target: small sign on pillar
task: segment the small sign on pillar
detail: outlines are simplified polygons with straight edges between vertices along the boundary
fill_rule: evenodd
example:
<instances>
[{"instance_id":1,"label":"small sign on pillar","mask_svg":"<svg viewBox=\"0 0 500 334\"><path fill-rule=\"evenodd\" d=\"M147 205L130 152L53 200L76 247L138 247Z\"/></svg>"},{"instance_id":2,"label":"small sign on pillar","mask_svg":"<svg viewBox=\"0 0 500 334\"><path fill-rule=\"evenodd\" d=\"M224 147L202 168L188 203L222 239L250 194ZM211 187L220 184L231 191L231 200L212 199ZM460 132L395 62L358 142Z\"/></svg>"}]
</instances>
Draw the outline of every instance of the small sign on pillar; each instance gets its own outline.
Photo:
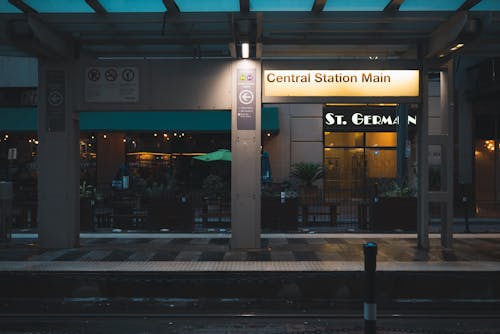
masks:
<instances>
[{"instance_id":1,"label":"small sign on pillar","mask_svg":"<svg viewBox=\"0 0 500 334\"><path fill-rule=\"evenodd\" d=\"M65 72L62 70L51 70L46 72L46 83L47 87L46 96L46 130L49 132L61 132L65 131Z\"/></svg>"},{"instance_id":2,"label":"small sign on pillar","mask_svg":"<svg viewBox=\"0 0 500 334\"><path fill-rule=\"evenodd\" d=\"M256 130L256 70L254 69L237 69L237 75L237 130Z\"/></svg>"}]
</instances>

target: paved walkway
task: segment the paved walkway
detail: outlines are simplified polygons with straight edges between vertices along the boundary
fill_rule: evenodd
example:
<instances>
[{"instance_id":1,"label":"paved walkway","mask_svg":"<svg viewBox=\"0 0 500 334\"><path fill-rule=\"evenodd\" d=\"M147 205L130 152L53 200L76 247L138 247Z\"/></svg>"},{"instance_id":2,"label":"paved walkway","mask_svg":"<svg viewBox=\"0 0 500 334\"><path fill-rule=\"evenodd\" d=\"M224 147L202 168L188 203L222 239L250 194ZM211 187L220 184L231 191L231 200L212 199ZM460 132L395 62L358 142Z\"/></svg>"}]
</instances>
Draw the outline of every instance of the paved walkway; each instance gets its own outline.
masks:
<instances>
[{"instance_id":1,"label":"paved walkway","mask_svg":"<svg viewBox=\"0 0 500 334\"><path fill-rule=\"evenodd\" d=\"M438 234L430 234L430 251L423 251L416 248L416 234L271 234L263 235L261 249L235 250L230 248L229 234L161 234L139 233L81 233L81 246L77 248L52 250L42 249L37 245L36 234L14 234L11 242L2 244L0 248L0 271L263 271L363 271L363 244L369 241L378 243L378 269L389 271L500 271L500 234L455 234L453 250L442 249Z\"/></svg>"}]
</instances>

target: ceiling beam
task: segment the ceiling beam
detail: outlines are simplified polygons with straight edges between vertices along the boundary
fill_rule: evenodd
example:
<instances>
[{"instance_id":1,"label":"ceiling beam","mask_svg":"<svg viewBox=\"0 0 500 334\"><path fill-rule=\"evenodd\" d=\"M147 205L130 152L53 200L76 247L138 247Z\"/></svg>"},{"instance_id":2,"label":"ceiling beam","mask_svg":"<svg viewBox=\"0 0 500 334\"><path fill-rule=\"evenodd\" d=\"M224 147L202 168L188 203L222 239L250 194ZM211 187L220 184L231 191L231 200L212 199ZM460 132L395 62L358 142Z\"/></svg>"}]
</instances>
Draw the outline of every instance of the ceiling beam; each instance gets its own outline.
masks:
<instances>
[{"instance_id":1,"label":"ceiling beam","mask_svg":"<svg viewBox=\"0 0 500 334\"><path fill-rule=\"evenodd\" d=\"M95 13L100 14L106 14L107 12L107 11L98 0L85 0L85 1L89 7L91 7L94 11Z\"/></svg>"},{"instance_id":2,"label":"ceiling beam","mask_svg":"<svg viewBox=\"0 0 500 334\"><path fill-rule=\"evenodd\" d=\"M314 13L318 13L322 12L327 1L328 0L315 0L313 6L311 10Z\"/></svg>"},{"instance_id":3,"label":"ceiling beam","mask_svg":"<svg viewBox=\"0 0 500 334\"><path fill-rule=\"evenodd\" d=\"M390 1L386 6L384 9L384 12L389 13L391 13L398 12L400 7L404 1L405 0L390 0Z\"/></svg>"},{"instance_id":4,"label":"ceiling beam","mask_svg":"<svg viewBox=\"0 0 500 334\"><path fill-rule=\"evenodd\" d=\"M469 10L476 5L482 1L480 0L466 0L457 10L457 11L468 10Z\"/></svg>"},{"instance_id":5,"label":"ceiling beam","mask_svg":"<svg viewBox=\"0 0 500 334\"><path fill-rule=\"evenodd\" d=\"M25 13L38 13L37 11L28 5L23 1L21 0L9 0L10 5L11 4L20 10Z\"/></svg>"},{"instance_id":6,"label":"ceiling beam","mask_svg":"<svg viewBox=\"0 0 500 334\"><path fill-rule=\"evenodd\" d=\"M249 0L240 0L240 12L243 13L248 13L250 11L250 7Z\"/></svg>"},{"instance_id":7,"label":"ceiling beam","mask_svg":"<svg viewBox=\"0 0 500 334\"><path fill-rule=\"evenodd\" d=\"M180 10L175 0L163 0L163 2L168 12L172 14L179 14L180 12Z\"/></svg>"},{"instance_id":8,"label":"ceiling beam","mask_svg":"<svg viewBox=\"0 0 500 334\"><path fill-rule=\"evenodd\" d=\"M468 20L468 13L465 11L458 11L446 21L436 28L430 35L428 42L428 48L426 58L430 58L434 57L449 51L450 46L457 44L459 36L462 31L466 25Z\"/></svg>"}]
</instances>

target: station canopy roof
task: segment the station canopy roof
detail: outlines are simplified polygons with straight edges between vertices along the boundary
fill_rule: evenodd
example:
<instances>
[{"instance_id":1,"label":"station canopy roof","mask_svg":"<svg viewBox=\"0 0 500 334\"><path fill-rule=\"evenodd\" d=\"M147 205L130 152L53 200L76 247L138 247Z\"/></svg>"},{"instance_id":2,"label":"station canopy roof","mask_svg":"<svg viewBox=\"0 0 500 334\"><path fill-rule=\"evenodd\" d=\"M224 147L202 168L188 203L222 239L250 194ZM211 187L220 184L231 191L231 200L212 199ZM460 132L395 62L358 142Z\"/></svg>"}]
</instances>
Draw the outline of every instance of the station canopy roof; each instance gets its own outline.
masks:
<instances>
[{"instance_id":1,"label":"station canopy roof","mask_svg":"<svg viewBox=\"0 0 500 334\"><path fill-rule=\"evenodd\" d=\"M337 59L341 58L402 59L415 59L419 49L426 58L446 58L454 46L464 44L461 48L452 51L476 56L500 56L500 0L215 0L0 0L0 55L69 58L85 57L98 58L239 58L239 44L249 42L252 47L252 57L263 59Z\"/></svg>"}]
</instances>

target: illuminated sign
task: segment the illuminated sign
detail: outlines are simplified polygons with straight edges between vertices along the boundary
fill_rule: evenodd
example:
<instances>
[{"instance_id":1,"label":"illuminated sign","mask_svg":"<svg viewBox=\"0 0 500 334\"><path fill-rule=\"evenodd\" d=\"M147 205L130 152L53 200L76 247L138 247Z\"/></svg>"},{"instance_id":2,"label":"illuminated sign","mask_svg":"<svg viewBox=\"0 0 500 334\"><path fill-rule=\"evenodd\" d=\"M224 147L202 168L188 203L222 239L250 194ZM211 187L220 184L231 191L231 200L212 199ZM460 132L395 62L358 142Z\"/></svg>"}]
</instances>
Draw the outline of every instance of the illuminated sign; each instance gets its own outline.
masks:
<instances>
[{"instance_id":1,"label":"illuminated sign","mask_svg":"<svg viewBox=\"0 0 500 334\"><path fill-rule=\"evenodd\" d=\"M399 123L399 118L395 108L361 108L357 110L351 109L325 109L323 116L323 127L324 131L381 131L392 132L397 130L397 126ZM417 122L417 117L414 110L409 110L408 115L408 127L415 127Z\"/></svg>"},{"instance_id":2,"label":"illuminated sign","mask_svg":"<svg viewBox=\"0 0 500 334\"><path fill-rule=\"evenodd\" d=\"M290 97L299 96L322 97L419 97L419 70L265 70L263 77L263 92L264 96L275 97Z\"/></svg>"}]
</instances>

